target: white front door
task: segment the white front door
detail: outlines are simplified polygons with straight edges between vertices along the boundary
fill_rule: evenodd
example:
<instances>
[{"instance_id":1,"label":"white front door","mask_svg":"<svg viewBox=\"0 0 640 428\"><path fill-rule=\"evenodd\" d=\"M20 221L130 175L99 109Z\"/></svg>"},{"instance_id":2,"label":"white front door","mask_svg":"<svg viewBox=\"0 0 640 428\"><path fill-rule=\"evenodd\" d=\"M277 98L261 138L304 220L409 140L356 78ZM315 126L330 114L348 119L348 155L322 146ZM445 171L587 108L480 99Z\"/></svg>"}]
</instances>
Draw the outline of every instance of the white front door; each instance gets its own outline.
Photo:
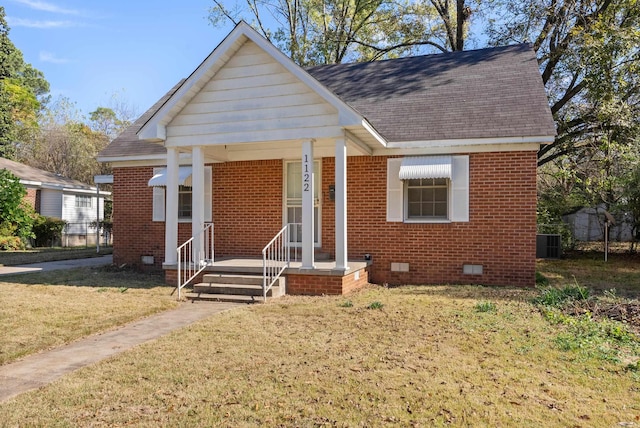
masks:
<instances>
[{"instance_id":1,"label":"white front door","mask_svg":"<svg viewBox=\"0 0 640 428\"><path fill-rule=\"evenodd\" d=\"M284 197L284 220L285 224L292 223L296 225L291 230L290 240L293 246L301 246L302 238L302 162L298 161L285 162ZM320 161L315 160L314 166L314 246L320 247L321 229L321 205L319 196L320 192Z\"/></svg>"}]
</instances>

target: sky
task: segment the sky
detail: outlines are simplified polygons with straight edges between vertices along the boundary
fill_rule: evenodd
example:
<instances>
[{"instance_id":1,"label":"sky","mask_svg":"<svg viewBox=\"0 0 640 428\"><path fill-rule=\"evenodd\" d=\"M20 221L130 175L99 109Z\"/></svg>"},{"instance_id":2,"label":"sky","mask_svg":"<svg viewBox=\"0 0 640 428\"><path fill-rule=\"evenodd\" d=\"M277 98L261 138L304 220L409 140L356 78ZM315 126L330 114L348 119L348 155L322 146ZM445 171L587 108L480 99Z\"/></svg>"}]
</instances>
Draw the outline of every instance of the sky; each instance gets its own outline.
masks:
<instances>
[{"instance_id":1,"label":"sky","mask_svg":"<svg viewBox=\"0 0 640 428\"><path fill-rule=\"evenodd\" d=\"M25 61L44 73L54 98L63 96L76 103L77 108L85 115L101 106L111 107L111 99L114 95L140 115L160 98L181 79L187 77L223 39L233 27L215 28L206 20L212 0L92 0L4 0L6 18L11 29L9 35L12 42L23 53Z\"/></svg>"}]
</instances>

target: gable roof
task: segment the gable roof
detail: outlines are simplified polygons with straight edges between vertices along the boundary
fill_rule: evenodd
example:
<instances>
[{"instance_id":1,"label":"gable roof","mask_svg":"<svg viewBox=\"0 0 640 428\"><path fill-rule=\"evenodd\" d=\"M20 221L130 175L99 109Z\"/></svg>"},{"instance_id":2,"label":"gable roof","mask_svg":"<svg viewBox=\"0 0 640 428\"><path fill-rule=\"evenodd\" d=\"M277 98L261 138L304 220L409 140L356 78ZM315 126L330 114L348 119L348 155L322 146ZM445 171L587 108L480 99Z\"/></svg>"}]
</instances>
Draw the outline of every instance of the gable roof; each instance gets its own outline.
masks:
<instances>
[{"instance_id":1,"label":"gable roof","mask_svg":"<svg viewBox=\"0 0 640 428\"><path fill-rule=\"evenodd\" d=\"M282 66L337 110L340 123L345 126L363 126L363 117L356 111L306 72L244 21L240 21L227 36L183 83L167 100L142 126L137 133L141 139L160 140L166 140L166 126L203 87L245 42L250 41L256 44ZM371 130L375 138L379 138L375 131Z\"/></svg>"},{"instance_id":2,"label":"gable roof","mask_svg":"<svg viewBox=\"0 0 640 428\"><path fill-rule=\"evenodd\" d=\"M402 58L375 62L319 66L306 69L310 74L367 118L388 141L395 142L487 138L555 136L556 131L534 52L528 43L512 46Z\"/></svg>"},{"instance_id":3,"label":"gable roof","mask_svg":"<svg viewBox=\"0 0 640 428\"><path fill-rule=\"evenodd\" d=\"M216 71L212 63L225 61L229 58L216 58L215 54L226 56L232 55L249 35L291 70L311 84L334 104L361 121L366 130L390 143L417 143L421 147L428 147L430 142L490 139L543 143L552 142L556 132L534 51L528 44L412 57L364 63L340 64L311 67L304 70L296 65L245 23L240 24L229 35L189 78L181 81L99 154L99 160L106 161L121 159L161 159L167 151L161 144L145 141L144 138L162 139L164 126L197 92Z\"/></svg>"},{"instance_id":4,"label":"gable roof","mask_svg":"<svg viewBox=\"0 0 640 428\"><path fill-rule=\"evenodd\" d=\"M89 190L96 191L95 187L73 179L67 178L57 174L36 168L20 163L4 158L0 158L0 169L7 169L20 179L22 183L40 187L50 187L79 190Z\"/></svg>"}]
</instances>

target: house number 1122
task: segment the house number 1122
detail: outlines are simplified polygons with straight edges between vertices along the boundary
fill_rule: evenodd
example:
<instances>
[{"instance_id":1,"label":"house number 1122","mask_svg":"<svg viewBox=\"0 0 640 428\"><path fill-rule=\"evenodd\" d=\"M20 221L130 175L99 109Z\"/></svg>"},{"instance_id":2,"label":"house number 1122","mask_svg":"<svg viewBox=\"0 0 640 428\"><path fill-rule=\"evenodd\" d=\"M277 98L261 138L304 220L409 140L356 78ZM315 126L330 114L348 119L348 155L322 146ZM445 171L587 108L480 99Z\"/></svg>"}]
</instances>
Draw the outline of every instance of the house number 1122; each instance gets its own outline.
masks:
<instances>
[{"instance_id":1,"label":"house number 1122","mask_svg":"<svg viewBox=\"0 0 640 428\"><path fill-rule=\"evenodd\" d=\"M303 191L305 192L309 192L310 190L310 181L309 164L308 155L304 154L303 169Z\"/></svg>"}]
</instances>

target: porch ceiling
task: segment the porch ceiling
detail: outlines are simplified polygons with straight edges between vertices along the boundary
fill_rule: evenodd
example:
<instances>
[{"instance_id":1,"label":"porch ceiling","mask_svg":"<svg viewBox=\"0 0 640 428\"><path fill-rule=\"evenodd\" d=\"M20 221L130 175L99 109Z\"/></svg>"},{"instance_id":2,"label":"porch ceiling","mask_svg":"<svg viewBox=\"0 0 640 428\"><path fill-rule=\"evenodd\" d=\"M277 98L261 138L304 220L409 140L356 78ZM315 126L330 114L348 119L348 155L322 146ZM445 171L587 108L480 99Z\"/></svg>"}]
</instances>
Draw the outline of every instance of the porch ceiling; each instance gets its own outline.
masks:
<instances>
[{"instance_id":1,"label":"porch ceiling","mask_svg":"<svg viewBox=\"0 0 640 428\"><path fill-rule=\"evenodd\" d=\"M302 140L289 140L287 141L274 141L259 143L250 143L227 145L202 146L206 162L225 162L258 160L279 159L297 159L301 157L302 144ZM314 156L318 158L323 157L335 157L335 139L320 139L315 141L314 146ZM369 155L372 153L367 151L368 146L362 147L362 143L357 143L347 137L347 156L354 156Z\"/></svg>"}]
</instances>

